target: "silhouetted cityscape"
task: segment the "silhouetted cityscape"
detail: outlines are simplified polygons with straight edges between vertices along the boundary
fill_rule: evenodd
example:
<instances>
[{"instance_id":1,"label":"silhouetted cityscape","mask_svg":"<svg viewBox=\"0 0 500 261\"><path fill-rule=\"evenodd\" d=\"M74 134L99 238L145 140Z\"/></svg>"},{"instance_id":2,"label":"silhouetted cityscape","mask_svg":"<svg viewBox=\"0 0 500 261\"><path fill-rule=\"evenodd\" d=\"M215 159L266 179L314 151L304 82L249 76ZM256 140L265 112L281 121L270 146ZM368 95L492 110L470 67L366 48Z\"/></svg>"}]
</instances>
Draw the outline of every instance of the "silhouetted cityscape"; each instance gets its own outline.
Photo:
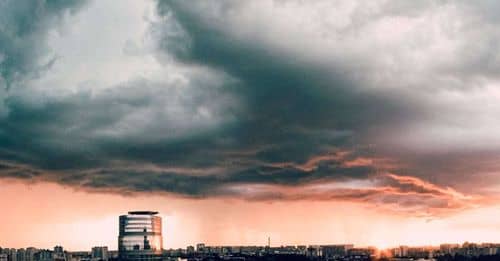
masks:
<instances>
[{"instance_id":1,"label":"silhouetted cityscape","mask_svg":"<svg viewBox=\"0 0 500 261\"><path fill-rule=\"evenodd\" d=\"M271 246L270 237L266 246L212 246L200 243L177 249L163 249L162 220L155 211L132 211L125 215L120 215L119 221L118 250L111 250L106 246L96 246L87 251L67 251L61 246L56 246L52 249L39 249L32 247L16 249L0 247L0 261L105 261L188 260L321 260L433 260L441 261L452 260L500 260L500 243L484 243L442 244L438 246L401 246L384 249L378 249L374 247L358 247L352 244L310 245L288 245L276 247Z\"/></svg>"},{"instance_id":2,"label":"silhouetted cityscape","mask_svg":"<svg viewBox=\"0 0 500 261\"><path fill-rule=\"evenodd\" d=\"M351 244L325 245L289 245L276 247L262 246L209 246L201 243L183 248L161 250L159 256L135 260L402 260L500 260L500 243L483 243L479 244L466 242L462 244L443 244L439 246L402 246L385 249L378 249L374 247L357 247ZM122 260L118 250L111 250L106 246L96 246L87 251L67 251L61 246L56 246L52 249L39 249L32 247L16 249L12 248L0 248L0 261L115 261Z\"/></svg>"}]
</instances>

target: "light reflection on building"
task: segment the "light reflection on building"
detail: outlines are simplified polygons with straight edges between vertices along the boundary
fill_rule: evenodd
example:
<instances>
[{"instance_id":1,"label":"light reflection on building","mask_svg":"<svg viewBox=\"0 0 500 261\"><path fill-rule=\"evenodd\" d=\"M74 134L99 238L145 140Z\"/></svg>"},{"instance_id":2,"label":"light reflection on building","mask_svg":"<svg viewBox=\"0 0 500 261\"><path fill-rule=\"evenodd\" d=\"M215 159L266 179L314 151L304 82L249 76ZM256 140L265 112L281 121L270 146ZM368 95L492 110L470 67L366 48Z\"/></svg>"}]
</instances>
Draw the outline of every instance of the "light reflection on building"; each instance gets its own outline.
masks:
<instances>
[{"instance_id":1,"label":"light reflection on building","mask_svg":"<svg viewBox=\"0 0 500 261\"><path fill-rule=\"evenodd\" d=\"M158 212L150 211L133 211L128 213L128 215L121 215L119 218L119 236L118 240L119 256L121 260L156 260L161 259L162 247L162 224L161 217L157 216Z\"/></svg>"}]
</instances>

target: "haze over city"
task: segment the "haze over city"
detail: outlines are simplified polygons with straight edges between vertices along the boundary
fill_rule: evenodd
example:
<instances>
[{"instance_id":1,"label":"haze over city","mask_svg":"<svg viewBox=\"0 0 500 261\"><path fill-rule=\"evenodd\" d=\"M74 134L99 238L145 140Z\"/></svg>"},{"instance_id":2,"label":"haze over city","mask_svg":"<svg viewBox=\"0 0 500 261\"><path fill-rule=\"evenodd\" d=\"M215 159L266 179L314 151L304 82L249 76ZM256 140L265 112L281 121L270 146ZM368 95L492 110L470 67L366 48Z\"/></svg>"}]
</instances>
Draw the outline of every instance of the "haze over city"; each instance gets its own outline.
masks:
<instances>
[{"instance_id":1,"label":"haze over city","mask_svg":"<svg viewBox=\"0 0 500 261\"><path fill-rule=\"evenodd\" d=\"M433 245L469 242L500 242L500 83L499 79L500 2L488 1L313 0L253 1L109 0L0 0L0 246L50 248L59 245L74 251L101 245L117 250L118 216L131 210L155 210L163 219L163 248L181 248L201 242L211 245L266 245L271 237L271 245L350 244L383 248L404 245Z\"/></svg>"}]
</instances>

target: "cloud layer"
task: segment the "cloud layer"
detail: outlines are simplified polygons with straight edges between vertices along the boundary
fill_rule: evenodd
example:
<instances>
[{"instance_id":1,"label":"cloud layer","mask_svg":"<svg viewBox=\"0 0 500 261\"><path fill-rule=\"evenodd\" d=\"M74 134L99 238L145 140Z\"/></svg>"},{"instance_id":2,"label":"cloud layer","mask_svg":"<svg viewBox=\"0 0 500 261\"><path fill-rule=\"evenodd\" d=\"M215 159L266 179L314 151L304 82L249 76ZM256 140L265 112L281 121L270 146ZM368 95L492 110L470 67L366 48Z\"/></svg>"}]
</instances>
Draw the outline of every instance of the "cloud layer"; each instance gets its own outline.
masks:
<instances>
[{"instance_id":1,"label":"cloud layer","mask_svg":"<svg viewBox=\"0 0 500 261\"><path fill-rule=\"evenodd\" d=\"M156 1L143 16L144 30L137 33L139 39L130 39L124 28L113 27L110 31L123 30L123 46L100 45L97 39L87 39L97 52L117 55L103 60L88 54L88 50L52 50L51 46L75 43L82 22L68 25L67 33L58 33L56 28L69 21L84 21L98 10L110 6L104 2L4 2L6 14L0 22L0 70L2 81L0 95L0 176L54 182L90 190L124 193L143 192L166 193L199 198L212 197L234 197L253 200L344 200L379 206L394 206L403 212L436 215L472 207L484 202L483 177L495 178L497 156L500 142L496 134L500 123L495 116L499 111L496 69L498 65L496 4L485 2L474 6L466 2L432 2L373 1L369 3L350 1L302 1L214 2ZM83 80L66 79L65 75L85 76ZM94 34L102 34L108 24L103 24ZM466 193L460 192L468 183L474 187ZM102 15L94 14L96 21L105 21ZM120 14L110 12L109 16L119 19Z\"/></svg>"}]
</instances>

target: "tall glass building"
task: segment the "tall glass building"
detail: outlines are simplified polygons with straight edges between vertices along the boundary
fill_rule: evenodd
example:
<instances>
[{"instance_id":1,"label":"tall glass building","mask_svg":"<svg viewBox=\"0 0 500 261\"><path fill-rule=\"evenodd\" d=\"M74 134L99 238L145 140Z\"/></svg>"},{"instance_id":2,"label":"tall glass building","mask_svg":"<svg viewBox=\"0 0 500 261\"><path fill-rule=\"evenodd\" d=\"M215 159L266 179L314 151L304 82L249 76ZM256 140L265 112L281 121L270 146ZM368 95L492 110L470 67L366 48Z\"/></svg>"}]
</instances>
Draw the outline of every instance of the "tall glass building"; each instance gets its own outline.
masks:
<instances>
[{"instance_id":1,"label":"tall glass building","mask_svg":"<svg viewBox=\"0 0 500 261\"><path fill-rule=\"evenodd\" d=\"M119 218L119 236L118 240L119 256L120 260L157 260L161 259L162 249L162 222L161 217L157 216L158 212L150 211L132 211L125 215L121 215Z\"/></svg>"}]
</instances>

